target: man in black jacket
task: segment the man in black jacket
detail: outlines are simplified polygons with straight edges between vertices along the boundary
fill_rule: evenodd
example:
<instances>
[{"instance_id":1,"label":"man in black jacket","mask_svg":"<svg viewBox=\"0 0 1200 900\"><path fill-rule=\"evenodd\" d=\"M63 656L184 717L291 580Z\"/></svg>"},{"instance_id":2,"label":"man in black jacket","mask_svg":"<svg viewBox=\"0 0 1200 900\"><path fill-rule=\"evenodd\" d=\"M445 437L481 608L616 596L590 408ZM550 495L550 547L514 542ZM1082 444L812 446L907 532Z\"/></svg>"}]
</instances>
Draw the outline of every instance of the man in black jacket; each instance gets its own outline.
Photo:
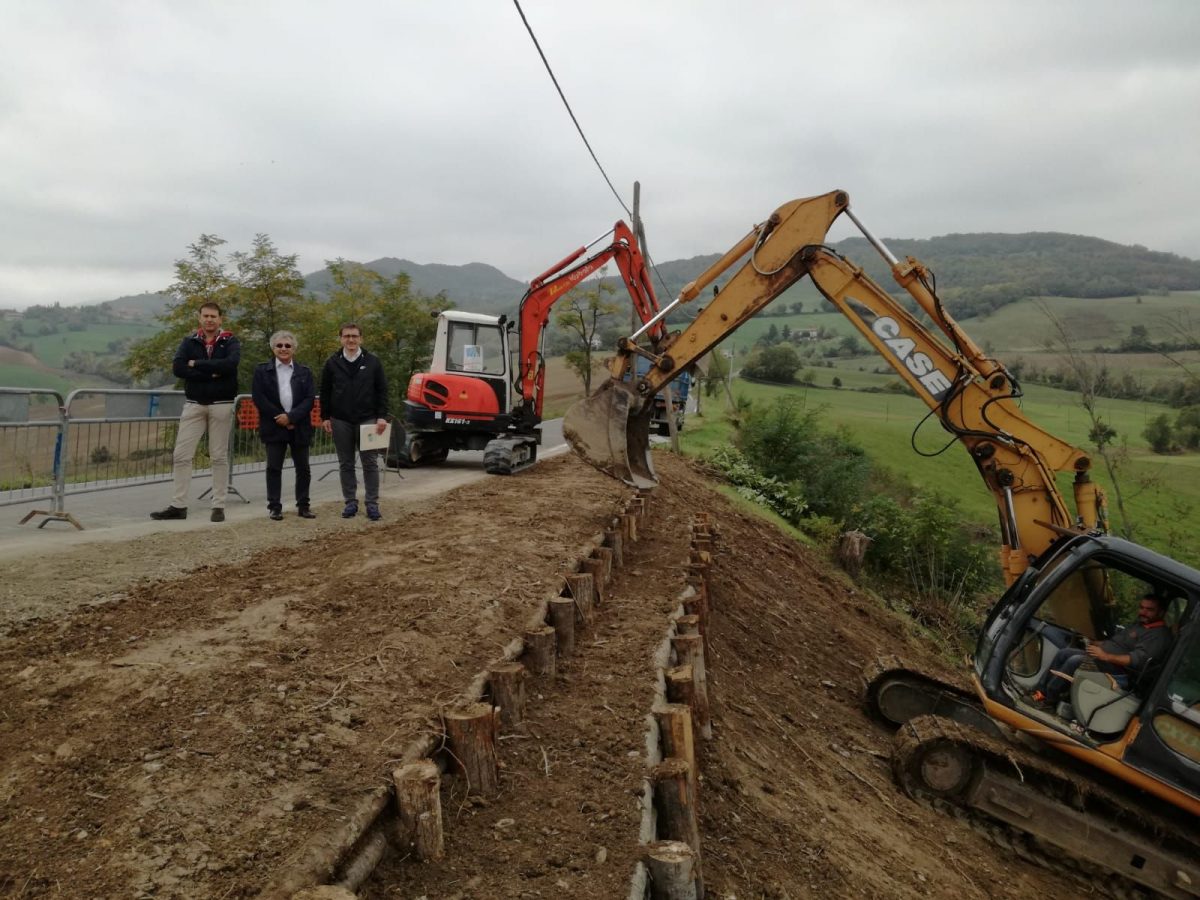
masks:
<instances>
[{"instance_id":1,"label":"man in black jacket","mask_svg":"<svg viewBox=\"0 0 1200 900\"><path fill-rule=\"evenodd\" d=\"M174 490L170 505L163 510L151 513L152 518L158 520L187 519L187 497L191 481L194 456L201 437L207 432L213 479L211 521L220 522L225 520L224 508L229 481L229 464L228 451L237 386L237 372L240 359L240 343L232 333L221 329L222 310L216 302L205 302L199 310L199 329L181 342L173 361L173 375L183 380L186 399L179 423L173 458Z\"/></svg>"},{"instance_id":2,"label":"man in black jacket","mask_svg":"<svg viewBox=\"0 0 1200 900\"><path fill-rule=\"evenodd\" d=\"M345 503L342 516L349 519L358 513L357 490L354 456L359 447L360 426L371 425L379 435L387 428L387 386L380 359L361 348L362 332L356 323L345 323L340 328L341 349L327 360L322 371L320 394L322 428L332 435L339 462L340 481ZM384 450L359 451L363 470L366 509L369 520L381 519L379 506L380 463Z\"/></svg>"},{"instance_id":3,"label":"man in black jacket","mask_svg":"<svg viewBox=\"0 0 1200 900\"><path fill-rule=\"evenodd\" d=\"M315 399L315 385L311 370L293 359L299 343L290 331L278 331L269 338L275 360L257 365L253 376L252 399L259 413L259 433L266 449L266 482L269 517L273 520L283 519L281 498L283 461L290 447L295 473L295 495L299 517L309 519L316 517L310 508L311 469L309 463L309 452L313 431L311 415Z\"/></svg>"}]
</instances>

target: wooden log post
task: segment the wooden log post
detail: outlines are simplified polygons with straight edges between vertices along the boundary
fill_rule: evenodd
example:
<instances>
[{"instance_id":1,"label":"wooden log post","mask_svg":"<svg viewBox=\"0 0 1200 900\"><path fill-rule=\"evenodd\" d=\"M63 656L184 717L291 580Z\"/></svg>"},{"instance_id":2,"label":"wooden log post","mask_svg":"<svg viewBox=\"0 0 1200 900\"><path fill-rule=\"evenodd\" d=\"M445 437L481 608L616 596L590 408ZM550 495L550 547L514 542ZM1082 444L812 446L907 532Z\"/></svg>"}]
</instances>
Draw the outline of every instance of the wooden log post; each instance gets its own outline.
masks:
<instances>
[{"instance_id":1,"label":"wooden log post","mask_svg":"<svg viewBox=\"0 0 1200 900\"><path fill-rule=\"evenodd\" d=\"M687 843L680 841L657 841L646 845L643 858L649 874L651 900L698 900L696 880L696 856Z\"/></svg>"},{"instance_id":2,"label":"wooden log post","mask_svg":"<svg viewBox=\"0 0 1200 900\"><path fill-rule=\"evenodd\" d=\"M666 693L669 703L686 705L691 709L694 717L694 704L693 700L694 682L694 676L691 667L685 665L672 668L665 671Z\"/></svg>"},{"instance_id":3,"label":"wooden log post","mask_svg":"<svg viewBox=\"0 0 1200 900\"><path fill-rule=\"evenodd\" d=\"M499 772L496 748L498 733L498 717L492 705L487 703L477 703L446 712L444 716L449 747L458 770L467 778L469 794L487 797L494 797L499 792Z\"/></svg>"},{"instance_id":4,"label":"wooden log post","mask_svg":"<svg viewBox=\"0 0 1200 900\"><path fill-rule=\"evenodd\" d=\"M698 587L693 586L696 591L695 595L683 599L682 604L685 613L690 616L696 616L699 621L699 630L702 635L707 636L708 623L709 619L708 592L702 582Z\"/></svg>"},{"instance_id":5,"label":"wooden log post","mask_svg":"<svg viewBox=\"0 0 1200 900\"><path fill-rule=\"evenodd\" d=\"M683 635L677 634L671 638L672 647L675 652L677 662L680 667L690 667L693 675L692 709L699 732L706 739L712 739L711 715L707 687L706 672L703 645L703 638L699 635Z\"/></svg>"},{"instance_id":6,"label":"wooden log post","mask_svg":"<svg viewBox=\"0 0 1200 900\"><path fill-rule=\"evenodd\" d=\"M677 618L675 622L677 633L681 635L700 635L706 654L708 649L707 637L703 630L703 623L700 615L695 613L688 613ZM687 609L687 601L684 601L684 608Z\"/></svg>"},{"instance_id":7,"label":"wooden log post","mask_svg":"<svg viewBox=\"0 0 1200 900\"><path fill-rule=\"evenodd\" d=\"M629 513L625 513L620 516L621 522L621 527L623 538L627 547L638 540L636 517Z\"/></svg>"},{"instance_id":8,"label":"wooden log post","mask_svg":"<svg viewBox=\"0 0 1200 900\"><path fill-rule=\"evenodd\" d=\"M587 572L581 572L566 575L567 590L574 601L576 610L576 626L577 630L590 625L592 620L595 594L593 573Z\"/></svg>"},{"instance_id":9,"label":"wooden log post","mask_svg":"<svg viewBox=\"0 0 1200 900\"><path fill-rule=\"evenodd\" d=\"M613 565L615 569L620 569L624 567L623 552L623 543L621 534L619 529L614 527L604 531L603 545L613 551Z\"/></svg>"},{"instance_id":10,"label":"wooden log post","mask_svg":"<svg viewBox=\"0 0 1200 900\"><path fill-rule=\"evenodd\" d=\"M400 851L405 852L411 851L421 860L440 860L444 853L444 844L440 798L440 772L434 760L425 759L399 767L393 773L397 810L397 835Z\"/></svg>"},{"instance_id":11,"label":"wooden log post","mask_svg":"<svg viewBox=\"0 0 1200 900\"><path fill-rule=\"evenodd\" d=\"M836 559L840 566L853 578L857 578L861 573L866 553L873 540L864 533L856 530L845 532L839 536L836 551Z\"/></svg>"},{"instance_id":12,"label":"wooden log post","mask_svg":"<svg viewBox=\"0 0 1200 900\"><path fill-rule=\"evenodd\" d=\"M526 685L528 678L527 670L520 662L496 664L488 669L488 684L493 703L500 710L500 724L506 729L511 729L523 723L526 700Z\"/></svg>"},{"instance_id":13,"label":"wooden log post","mask_svg":"<svg viewBox=\"0 0 1200 900\"><path fill-rule=\"evenodd\" d=\"M526 631L523 636L524 650L522 657L528 670L536 677L554 679L556 672L556 630L548 625Z\"/></svg>"},{"instance_id":14,"label":"wooden log post","mask_svg":"<svg viewBox=\"0 0 1200 900\"><path fill-rule=\"evenodd\" d=\"M575 601L569 597L556 597L548 600L548 614L549 624L553 629L556 637L557 651L559 657L568 657L573 654L575 641Z\"/></svg>"},{"instance_id":15,"label":"wooden log post","mask_svg":"<svg viewBox=\"0 0 1200 900\"><path fill-rule=\"evenodd\" d=\"M689 707L683 704L671 703L657 703L651 711L658 726L661 752L664 759L671 758L681 759L689 763L691 770L690 786L693 792L693 804L699 809L698 797L697 770L691 711Z\"/></svg>"},{"instance_id":16,"label":"wooden log post","mask_svg":"<svg viewBox=\"0 0 1200 900\"><path fill-rule=\"evenodd\" d=\"M588 573L592 576L593 588L593 602L596 607L602 606L605 599L604 561L596 557L590 557L579 562L580 571Z\"/></svg>"},{"instance_id":17,"label":"wooden log post","mask_svg":"<svg viewBox=\"0 0 1200 900\"><path fill-rule=\"evenodd\" d=\"M614 574L614 556L611 548L600 546L594 551L593 556L599 559L604 563L603 570L603 580L606 585L611 582Z\"/></svg>"},{"instance_id":18,"label":"wooden log post","mask_svg":"<svg viewBox=\"0 0 1200 900\"><path fill-rule=\"evenodd\" d=\"M652 768L650 778L653 788L653 803L657 818L659 839L685 842L697 857L694 873L698 896L703 896L698 819L689 787L691 766L685 760L669 759Z\"/></svg>"}]
</instances>

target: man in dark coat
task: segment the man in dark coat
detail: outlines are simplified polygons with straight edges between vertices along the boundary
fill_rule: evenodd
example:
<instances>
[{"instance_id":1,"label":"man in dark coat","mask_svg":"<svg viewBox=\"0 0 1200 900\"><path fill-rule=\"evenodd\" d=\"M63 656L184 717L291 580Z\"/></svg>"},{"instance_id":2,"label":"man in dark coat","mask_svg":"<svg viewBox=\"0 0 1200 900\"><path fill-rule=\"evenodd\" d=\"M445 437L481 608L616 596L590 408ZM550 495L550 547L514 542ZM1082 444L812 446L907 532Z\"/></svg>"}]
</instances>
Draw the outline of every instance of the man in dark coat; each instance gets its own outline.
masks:
<instances>
[{"instance_id":1,"label":"man in dark coat","mask_svg":"<svg viewBox=\"0 0 1200 900\"><path fill-rule=\"evenodd\" d=\"M238 387L237 371L240 360L240 343L232 333L221 329L222 310L216 302L206 302L199 309L199 329L182 340L173 360L173 374L183 380L186 400L180 419L173 455L173 474L174 488L170 506L150 514L156 520L187 519L187 495L191 484L194 457L200 441L207 431L213 479L211 521L222 522L225 518L224 508L229 482L229 441L232 429L234 403Z\"/></svg>"},{"instance_id":2,"label":"man in dark coat","mask_svg":"<svg viewBox=\"0 0 1200 900\"><path fill-rule=\"evenodd\" d=\"M358 512L355 452L359 451L364 479L366 512L369 519L380 520L379 505L380 463L384 450L360 450L360 427L368 425L381 435L386 430L388 404L386 378L379 359L361 347L362 333L358 324L348 323L340 327L341 349L326 361L321 375L320 395L322 428L332 435L339 462L340 481L345 503L342 518L354 517Z\"/></svg>"},{"instance_id":3,"label":"man in dark coat","mask_svg":"<svg viewBox=\"0 0 1200 900\"><path fill-rule=\"evenodd\" d=\"M259 435L266 449L267 506L271 520L283 519L281 499L283 462L289 448L295 471L295 496L299 517L309 519L316 517L310 508L311 469L309 463L309 450L313 433L311 414L315 400L315 384L311 370L293 359L299 343L290 331L277 331L270 340L275 360L257 365L253 376L252 399L259 412Z\"/></svg>"}]
</instances>

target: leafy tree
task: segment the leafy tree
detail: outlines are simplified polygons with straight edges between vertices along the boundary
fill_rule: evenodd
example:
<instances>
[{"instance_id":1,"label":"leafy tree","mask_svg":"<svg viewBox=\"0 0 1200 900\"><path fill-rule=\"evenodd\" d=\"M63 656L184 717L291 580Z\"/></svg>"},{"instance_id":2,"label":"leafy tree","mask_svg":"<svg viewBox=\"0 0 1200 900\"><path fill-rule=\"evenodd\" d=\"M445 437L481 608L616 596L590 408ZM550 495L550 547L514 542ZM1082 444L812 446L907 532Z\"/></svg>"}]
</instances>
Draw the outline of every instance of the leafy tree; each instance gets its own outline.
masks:
<instances>
[{"instance_id":1,"label":"leafy tree","mask_svg":"<svg viewBox=\"0 0 1200 900\"><path fill-rule=\"evenodd\" d=\"M1163 413L1150 420L1143 432L1143 435L1155 453L1162 454L1169 453L1175 449L1174 432L1168 415Z\"/></svg>"},{"instance_id":2,"label":"leafy tree","mask_svg":"<svg viewBox=\"0 0 1200 900\"><path fill-rule=\"evenodd\" d=\"M572 335L573 347L565 356L566 365L583 381L585 393L590 395L591 389L594 351L600 344L598 336L607 319L620 311L621 307L610 299L617 289L602 278L586 290L581 286L573 289L559 301L555 308L554 319L557 326Z\"/></svg>"},{"instance_id":3,"label":"leafy tree","mask_svg":"<svg viewBox=\"0 0 1200 900\"><path fill-rule=\"evenodd\" d=\"M838 354L842 356L852 356L857 355L863 351L859 339L856 335L846 335L841 338L838 344Z\"/></svg>"},{"instance_id":4,"label":"leafy tree","mask_svg":"<svg viewBox=\"0 0 1200 900\"><path fill-rule=\"evenodd\" d=\"M777 344L780 339L780 333L778 328L775 323L771 323L762 341L765 344L769 346Z\"/></svg>"},{"instance_id":5,"label":"leafy tree","mask_svg":"<svg viewBox=\"0 0 1200 900\"><path fill-rule=\"evenodd\" d=\"M841 378L835 375L832 379L832 386L835 388L842 388L842 383Z\"/></svg>"},{"instance_id":6,"label":"leafy tree","mask_svg":"<svg viewBox=\"0 0 1200 900\"><path fill-rule=\"evenodd\" d=\"M160 383L170 379L171 361L179 344L188 333L197 329L199 308L206 302L215 302L226 312L230 312L237 287L220 257L219 249L226 242L215 234L201 234L197 241L188 247L188 256L175 262L175 280L165 291L171 298L170 306L157 319L164 328L154 335L134 343L124 364L135 379Z\"/></svg>"},{"instance_id":7,"label":"leafy tree","mask_svg":"<svg viewBox=\"0 0 1200 900\"><path fill-rule=\"evenodd\" d=\"M266 234L260 233L255 236L251 252L235 252L230 257L236 269L236 294L235 305L237 331L244 358L248 358L250 365L273 357L269 341L271 334L280 329L291 329L296 308L303 299L304 279L297 267L297 255L281 255Z\"/></svg>"},{"instance_id":8,"label":"leafy tree","mask_svg":"<svg viewBox=\"0 0 1200 900\"><path fill-rule=\"evenodd\" d=\"M1174 426L1175 436L1180 445L1189 450L1200 450L1200 406L1189 406L1179 412Z\"/></svg>"},{"instance_id":9,"label":"leafy tree","mask_svg":"<svg viewBox=\"0 0 1200 900\"><path fill-rule=\"evenodd\" d=\"M754 351L746 362L742 370L745 375L751 378L780 383L792 382L795 374L801 365L800 357L790 345L777 345Z\"/></svg>"},{"instance_id":10,"label":"leafy tree","mask_svg":"<svg viewBox=\"0 0 1200 900\"><path fill-rule=\"evenodd\" d=\"M400 414L411 375L429 366L432 342L436 333L436 313L453 305L441 293L431 298L412 291L410 277L403 272L389 278L361 265L340 259L327 264L334 284L326 303L311 298L296 309L296 328L302 359L312 365L318 378L325 359L340 348L339 336L341 324L354 321L363 330L363 346L380 358L389 386L389 407L394 415Z\"/></svg>"}]
</instances>

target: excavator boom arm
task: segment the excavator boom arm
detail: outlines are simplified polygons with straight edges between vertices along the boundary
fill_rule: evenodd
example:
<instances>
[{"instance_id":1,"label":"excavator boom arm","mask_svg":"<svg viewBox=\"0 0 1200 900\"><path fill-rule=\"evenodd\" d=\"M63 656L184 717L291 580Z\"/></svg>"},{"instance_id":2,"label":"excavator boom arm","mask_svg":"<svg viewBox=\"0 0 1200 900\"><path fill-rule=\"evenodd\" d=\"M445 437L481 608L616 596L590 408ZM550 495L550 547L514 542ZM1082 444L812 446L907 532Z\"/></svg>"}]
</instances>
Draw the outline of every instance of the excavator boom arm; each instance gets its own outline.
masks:
<instances>
[{"instance_id":1,"label":"excavator boom arm","mask_svg":"<svg viewBox=\"0 0 1200 900\"><path fill-rule=\"evenodd\" d=\"M660 315L696 296L748 253L749 258L683 333L656 342L648 349L624 338L610 366L611 377L598 392L571 409L563 428L574 449L597 467L641 488L656 483L648 452L645 414L651 397L806 274L935 413L944 428L964 444L996 500L1003 538L1002 565L1010 582L1065 529L1096 526L1103 497L1087 477L1088 456L1027 420L1015 401L1020 394L1008 371L971 341L948 314L929 285L928 271L916 260L897 261L852 215L845 191L785 203L687 288ZM845 211L889 262L896 281L911 295L944 337L944 341L857 267L823 244L831 224ZM1055 472L1074 473L1078 520L1072 517L1055 482ZM621 381L634 354L652 357L655 365L632 385Z\"/></svg>"},{"instance_id":2,"label":"excavator boom arm","mask_svg":"<svg viewBox=\"0 0 1200 900\"><path fill-rule=\"evenodd\" d=\"M568 270L562 271L586 252L586 248L580 248L535 279L520 303L519 320L519 366L518 389L523 402L529 405L539 421L542 413L544 371L540 351L542 334L548 323L551 308L572 289L611 261L615 263L626 286L639 319L643 322L651 321L658 312L658 305L644 260L633 232L625 222L619 220L614 226L612 243ZM652 333L659 340L665 335L665 326L658 324Z\"/></svg>"}]
</instances>

